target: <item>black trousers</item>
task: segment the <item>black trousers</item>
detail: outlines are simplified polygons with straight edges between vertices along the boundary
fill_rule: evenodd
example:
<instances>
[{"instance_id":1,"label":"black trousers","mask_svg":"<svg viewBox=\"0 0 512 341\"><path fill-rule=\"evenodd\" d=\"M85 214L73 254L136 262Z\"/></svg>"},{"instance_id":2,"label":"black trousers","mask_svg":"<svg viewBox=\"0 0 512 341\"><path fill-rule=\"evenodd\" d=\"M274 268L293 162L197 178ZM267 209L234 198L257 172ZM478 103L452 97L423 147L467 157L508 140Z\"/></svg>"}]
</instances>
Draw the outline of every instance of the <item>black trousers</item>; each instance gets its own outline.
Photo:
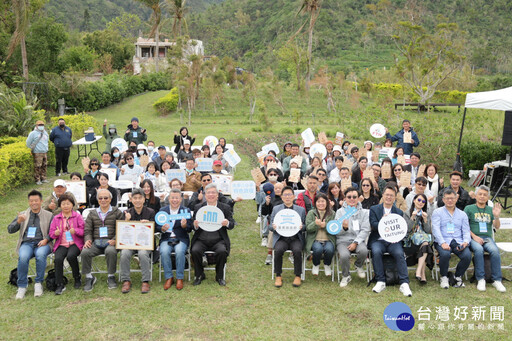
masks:
<instances>
[{"instance_id":1,"label":"black trousers","mask_svg":"<svg viewBox=\"0 0 512 341\"><path fill-rule=\"evenodd\" d=\"M80 278L79 264L77 258L81 252L79 248L74 244L67 248L60 245L54 253L55 255L54 263L56 284L61 286L63 283L63 267L64 259L66 258L72 269L73 277L75 279Z\"/></svg>"},{"instance_id":2,"label":"black trousers","mask_svg":"<svg viewBox=\"0 0 512 341\"><path fill-rule=\"evenodd\" d=\"M283 257L284 251L291 250L293 255L294 261L294 270L295 276L301 276L302 272L302 252L303 246L301 240L296 236L291 237L280 237L276 243L274 247L274 271L277 276L281 276L282 271Z\"/></svg>"},{"instance_id":3,"label":"black trousers","mask_svg":"<svg viewBox=\"0 0 512 341\"><path fill-rule=\"evenodd\" d=\"M215 252L216 272L216 280L223 278L224 274L224 266L227 260L227 249L224 240L221 240L211 245L200 240L196 240L191 248L191 257L194 264L195 278L199 277L204 274L204 270L202 262L202 257L205 251L211 251Z\"/></svg>"},{"instance_id":4,"label":"black trousers","mask_svg":"<svg viewBox=\"0 0 512 341\"><path fill-rule=\"evenodd\" d=\"M70 148L62 148L57 147L55 148L56 162L56 174L60 173L61 168L63 172L68 172L68 164L70 152Z\"/></svg>"}]
</instances>

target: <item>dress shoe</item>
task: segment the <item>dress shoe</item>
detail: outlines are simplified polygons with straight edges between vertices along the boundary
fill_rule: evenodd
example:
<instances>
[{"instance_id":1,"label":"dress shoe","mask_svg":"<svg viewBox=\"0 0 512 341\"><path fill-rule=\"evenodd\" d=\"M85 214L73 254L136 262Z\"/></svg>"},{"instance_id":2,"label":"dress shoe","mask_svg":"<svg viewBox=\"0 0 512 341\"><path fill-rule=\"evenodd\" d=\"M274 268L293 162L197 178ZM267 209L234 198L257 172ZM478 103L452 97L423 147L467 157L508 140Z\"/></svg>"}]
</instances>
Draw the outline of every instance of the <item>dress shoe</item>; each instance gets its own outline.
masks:
<instances>
[{"instance_id":1,"label":"dress shoe","mask_svg":"<svg viewBox=\"0 0 512 341\"><path fill-rule=\"evenodd\" d=\"M129 281L124 281L122 287L122 293L126 294L126 293L130 292L131 288L131 282Z\"/></svg>"},{"instance_id":2,"label":"dress shoe","mask_svg":"<svg viewBox=\"0 0 512 341\"><path fill-rule=\"evenodd\" d=\"M225 280L221 278L222 279L217 279L217 283L218 282L220 286L226 286L226 284Z\"/></svg>"},{"instance_id":3,"label":"dress shoe","mask_svg":"<svg viewBox=\"0 0 512 341\"><path fill-rule=\"evenodd\" d=\"M298 276L296 276L292 284L295 287L299 287L301 284L301 278Z\"/></svg>"},{"instance_id":4,"label":"dress shoe","mask_svg":"<svg viewBox=\"0 0 512 341\"><path fill-rule=\"evenodd\" d=\"M178 290L182 290L183 288L183 279L177 279L176 288Z\"/></svg>"},{"instance_id":5,"label":"dress shoe","mask_svg":"<svg viewBox=\"0 0 512 341\"><path fill-rule=\"evenodd\" d=\"M282 277L280 276L276 276L275 283L275 287L279 287L278 288L282 287L283 282L282 281Z\"/></svg>"},{"instance_id":6,"label":"dress shoe","mask_svg":"<svg viewBox=\"0 0 512 341\"><path fill-rule=\"evenodd\" d=\"M150 289L150 285L149 282L144 282L142 283L141 292L142 294L146 294L149 293Z\"/></svg>"},{"instance_id":7,"label":"dress shoe","mask_svg":"<svg viewBox=\"0 0 512 341\"><path fill-rule=\"evenodd\" d=\"M195 278L195 280L193 284L195 286L200 285L203 279L204 280L206 278L204 273L200 276Z\"/></svg>"},{"instance_id":8,"label":"dress shoe","mask_svg":"<svg viewBox=\"0 0 512 341\"><path fill-rule=\"evenodd\" d=\"M163 288L165 289L163 290L168 290L172 285L174 282L174 278L172 277L168 279L167 279L164 284Z\"/></svg>"}]
</instances>

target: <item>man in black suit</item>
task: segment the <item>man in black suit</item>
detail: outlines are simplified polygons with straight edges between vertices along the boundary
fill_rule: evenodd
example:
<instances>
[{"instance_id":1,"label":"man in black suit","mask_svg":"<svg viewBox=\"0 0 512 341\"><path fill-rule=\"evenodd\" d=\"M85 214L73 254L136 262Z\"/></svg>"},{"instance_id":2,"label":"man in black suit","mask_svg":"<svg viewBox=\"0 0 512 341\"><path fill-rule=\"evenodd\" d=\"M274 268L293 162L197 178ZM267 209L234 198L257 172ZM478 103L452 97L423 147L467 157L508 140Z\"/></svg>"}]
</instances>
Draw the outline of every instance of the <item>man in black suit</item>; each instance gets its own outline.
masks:
<instances>
[{"instance_id":1,"label":"man in black suit","mask_svg":"<svg viewBox=\"0 0 512 341\"><path fill-rule=\"evenodd\" d=\"M195 277L194 285L199 285L205 278L204 270L202 262L202 257L205 251L213 251L215 254L216 270L216 280L221 286L225 286L226 284L223 274L225 264L230 251L230 240L227 231L234 228L235 222L232 216L232 212L231 207L218 201L219 193L215 184L210 184L205 187L205 192L206 202L196 206L194 210L194 228L195 232L191 242L191 256L194 263ZM196 218L198 210L205 206L214 206L220 209L224 215L224 219L221 223L221 228L213 232L206 231L200 228L198 220Z\"/></svg>"}]
</instances>

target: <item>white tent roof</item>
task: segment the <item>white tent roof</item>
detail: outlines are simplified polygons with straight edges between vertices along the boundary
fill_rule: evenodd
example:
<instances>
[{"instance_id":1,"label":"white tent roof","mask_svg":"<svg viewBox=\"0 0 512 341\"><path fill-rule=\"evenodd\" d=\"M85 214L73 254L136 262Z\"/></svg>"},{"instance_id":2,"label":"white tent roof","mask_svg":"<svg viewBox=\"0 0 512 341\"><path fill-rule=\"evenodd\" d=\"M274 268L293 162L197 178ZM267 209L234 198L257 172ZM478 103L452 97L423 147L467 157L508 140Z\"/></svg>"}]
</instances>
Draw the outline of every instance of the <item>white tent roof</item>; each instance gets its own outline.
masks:
<instances>
[{"instance_id":1,"label":"white tent roof","mask_svg":"<svg viewBox=\"0 0 512 341\"><path fill-rule=\"evenodd\" d=\"M491 91L482 92L474 93L468 93L466 97L465 108L473 108L488 109L504 111L512 111L512 86L507 88Z\"/></svg>"}]
</instances>

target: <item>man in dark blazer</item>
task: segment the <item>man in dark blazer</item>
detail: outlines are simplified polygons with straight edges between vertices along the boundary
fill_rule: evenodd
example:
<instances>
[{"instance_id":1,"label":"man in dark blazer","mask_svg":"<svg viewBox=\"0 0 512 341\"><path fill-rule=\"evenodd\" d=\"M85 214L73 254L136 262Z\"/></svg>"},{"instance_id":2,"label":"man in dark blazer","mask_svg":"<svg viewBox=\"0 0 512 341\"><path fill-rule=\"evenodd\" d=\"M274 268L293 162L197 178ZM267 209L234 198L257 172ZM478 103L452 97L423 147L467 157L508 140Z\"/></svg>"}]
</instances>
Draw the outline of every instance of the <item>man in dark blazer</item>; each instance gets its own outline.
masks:
<instances>
[{"instance_id":1,"label":"man in dark blazer","mask_svg":"<svg viewBox=\"0 0 512 341\"><path fill-rule=\"evenodd\" d=\"M206 202L196 206L194 210L194 228L195 232L191 242L191 256L194 263L195 277L194 285L199 285L205 278L204 270L202 262L202 257L205 251L213 251L215 254L216 270L216 281L222 286L226 285L223 272L226 261L230 251L230 240L227 231L234 228L235 222L232 215L233 213L231 207L218 201L219 193L215 184L210 184L205 187L205 192ZM205 231L199 227L199 222L195 219L199 208L206 206L215 206L223 212L225 218L221 223L222 227L218 230L214 232Z\"/></svg>"},{"instance_id":2,"label":"man in dark blazer","mask_svg":"<svg viewBox=\"0 0 512 341\"><path fill-rule=\"evenodd\" d=\"M371 233L369 237L369 246L372 252L372 259L377 282L372 290L378 294L386 288L386 281L385 271L383 263L383 255L387 252L395 259L399 277L400 291L406 296L413 296L409 286L409 281L406 261L402 246L402 242L390 243L381 238L378 229L379 221L385 216L393 213L402 216L403 212L394 205L396 194L394 187L386 187L383 193L383 203L371 207L369 216L371 228Z\"/></svg>"}]
</instances>

